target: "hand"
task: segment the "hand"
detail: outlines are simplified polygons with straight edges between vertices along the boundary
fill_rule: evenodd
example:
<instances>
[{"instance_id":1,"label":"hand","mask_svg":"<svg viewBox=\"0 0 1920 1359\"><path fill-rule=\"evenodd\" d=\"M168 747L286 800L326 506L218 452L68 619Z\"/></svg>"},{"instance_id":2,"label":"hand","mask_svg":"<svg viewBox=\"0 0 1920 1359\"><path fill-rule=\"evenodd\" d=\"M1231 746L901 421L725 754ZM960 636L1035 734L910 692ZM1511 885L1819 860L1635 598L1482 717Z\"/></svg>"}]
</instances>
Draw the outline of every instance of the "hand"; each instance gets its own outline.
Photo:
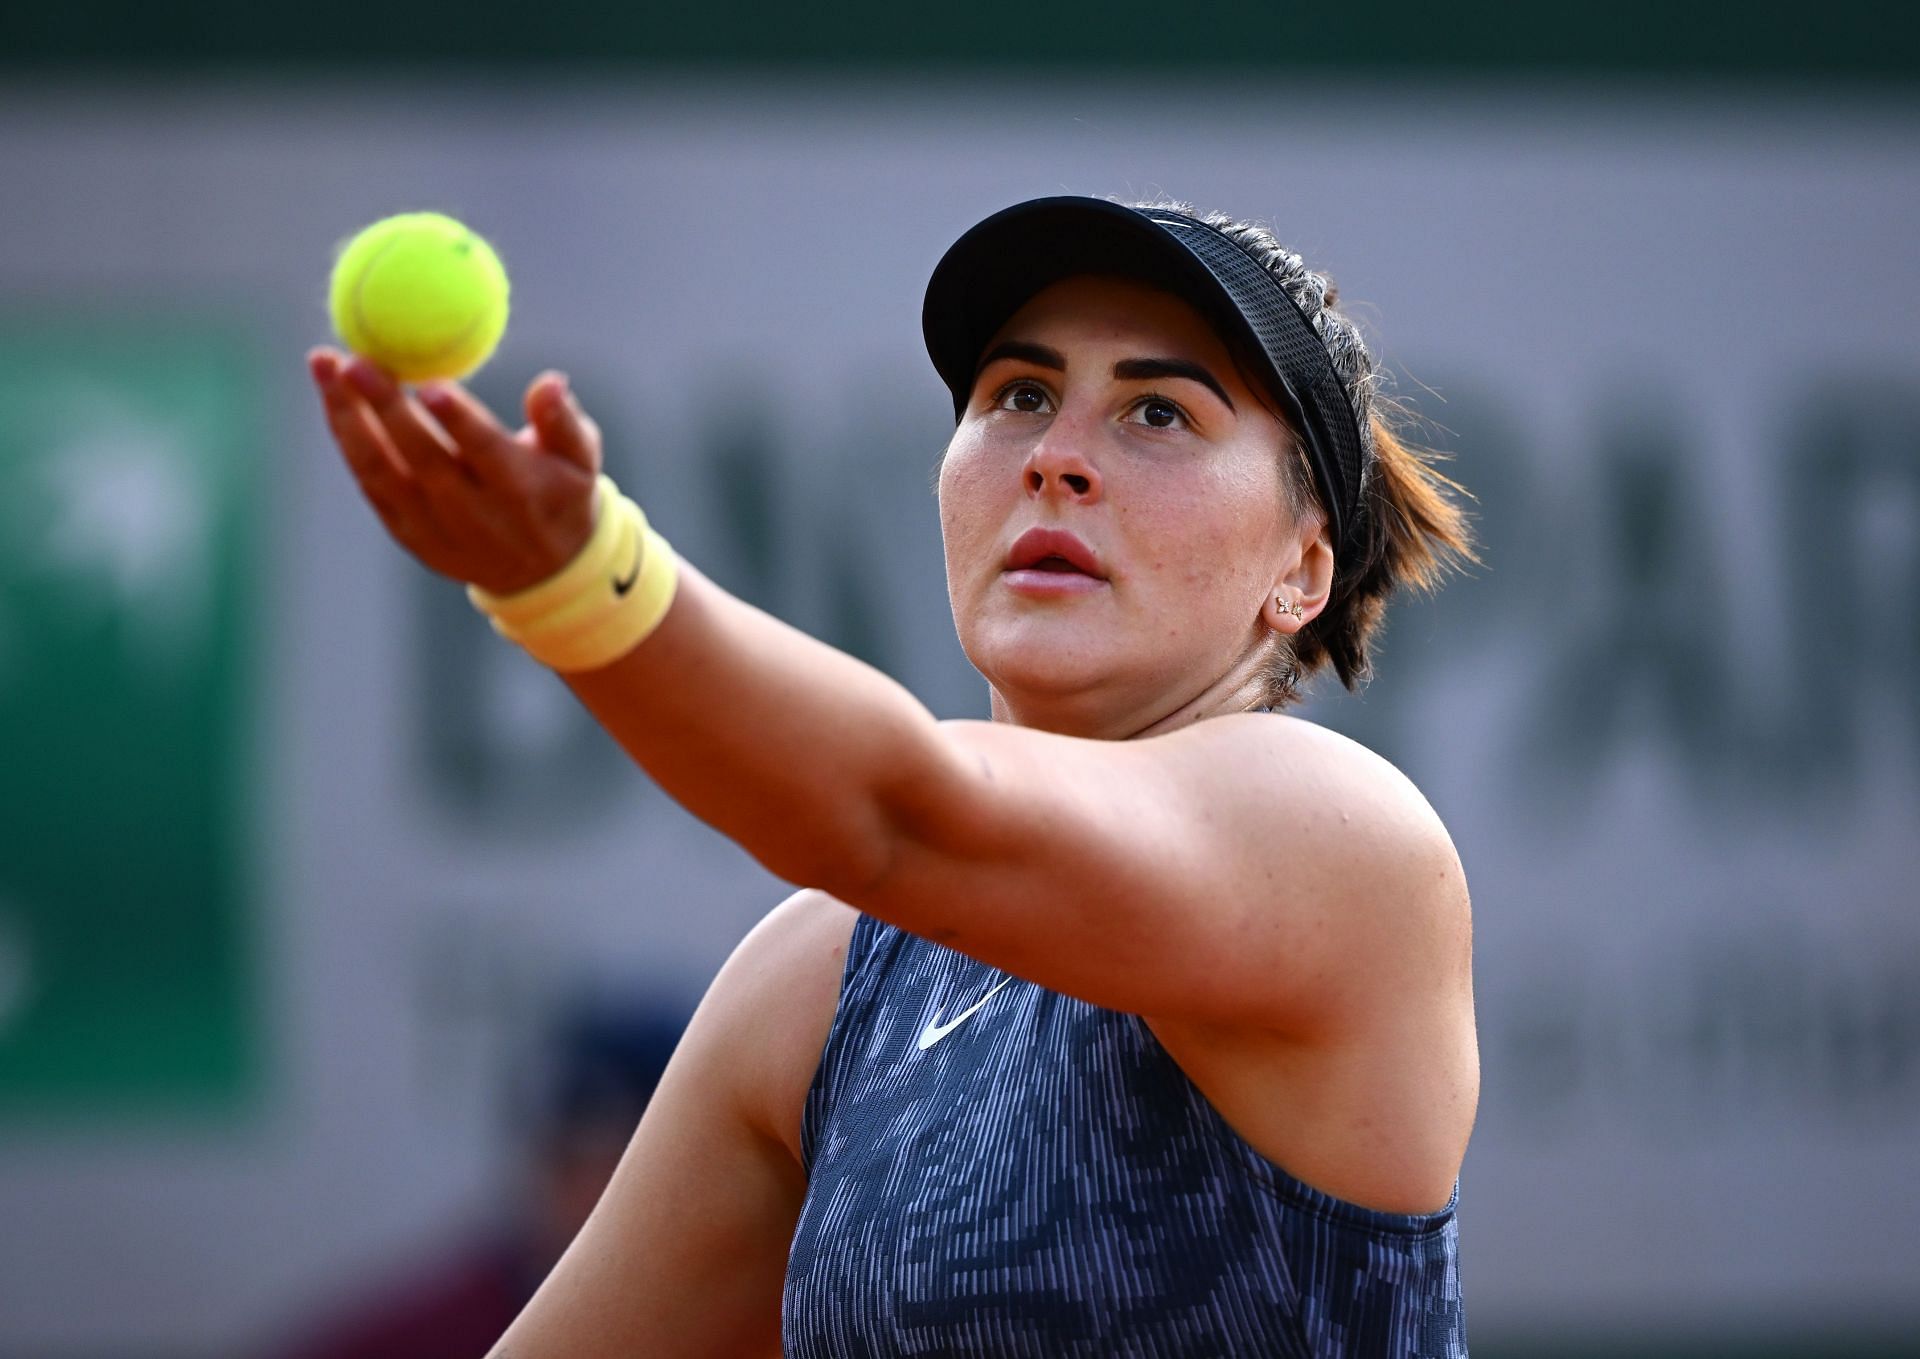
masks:
<instances>
[{"instance_id":1,"label":"hand","mask_svg":"<svg viewBox=\"0 0 1920 1359\"><path fill-rule=\"evenodd\" d=\"M333 436L363 493L395 541L430 569L495 594L511 594L537 584L562 569L583 548L594 527L593 494L602 459L600 429L580 408L561 373L544 372L529 385L524 401L528 424L515 433L503 428L488 409L455 382L424 383L411 395L373 363L323 347L308 352L308 366L322 397Z\"/></svg>"}]
</instances>

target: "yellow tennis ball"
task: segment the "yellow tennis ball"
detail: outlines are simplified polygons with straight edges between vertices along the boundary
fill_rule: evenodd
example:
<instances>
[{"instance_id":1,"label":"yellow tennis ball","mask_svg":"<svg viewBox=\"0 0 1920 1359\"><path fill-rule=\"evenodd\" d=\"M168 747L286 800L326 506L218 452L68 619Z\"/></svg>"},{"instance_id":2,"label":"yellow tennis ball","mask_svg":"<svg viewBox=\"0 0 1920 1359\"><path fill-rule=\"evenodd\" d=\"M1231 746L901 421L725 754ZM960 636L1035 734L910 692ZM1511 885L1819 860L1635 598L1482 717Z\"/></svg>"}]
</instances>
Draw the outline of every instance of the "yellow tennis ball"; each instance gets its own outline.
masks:
<instances>
[{"instance_id":1,"label":"yellow tennis ball","mask_svg":"<svg viewBox=\"0 0 1920 1359\"><path fill-rule=\"evenodd\" d=\"M500 259L486 241L455 219L432 211L390 216L365 228L342 246L331 277L330 302L333 325L343 344L404 381L463 377L481 366L492 354L507 326L509 283Z\"/></svg>"}]
</instances>

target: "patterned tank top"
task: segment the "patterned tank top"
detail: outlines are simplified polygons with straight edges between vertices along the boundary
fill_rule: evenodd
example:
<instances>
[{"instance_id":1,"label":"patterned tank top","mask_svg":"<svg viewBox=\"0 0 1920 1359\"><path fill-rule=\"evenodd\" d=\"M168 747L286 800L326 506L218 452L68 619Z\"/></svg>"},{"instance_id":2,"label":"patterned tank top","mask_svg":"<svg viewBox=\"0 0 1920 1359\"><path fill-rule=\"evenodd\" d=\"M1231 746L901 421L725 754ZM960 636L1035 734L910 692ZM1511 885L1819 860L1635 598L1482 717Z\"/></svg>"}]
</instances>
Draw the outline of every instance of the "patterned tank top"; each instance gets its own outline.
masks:
<instances>
[{"instance_id":1,"label":"patterned tank top","mask_svg":"<svg viewBox=\"0 0 1920 1359\"><path fill-rule=\"evenodd\" d=\"M1222 1356L1411 1356L1452 1359L1466 1355L1454 1204L1430 1216L1368 1210L1311 1188L1264 1159L1231 1129L1137 1017L1067 998L862 915L853 932L838 1008L802 1117L808 1186L789 1261L781 1318L786 1359L988 1359L1218 1359Z\"/></svg>"}]
</instances>

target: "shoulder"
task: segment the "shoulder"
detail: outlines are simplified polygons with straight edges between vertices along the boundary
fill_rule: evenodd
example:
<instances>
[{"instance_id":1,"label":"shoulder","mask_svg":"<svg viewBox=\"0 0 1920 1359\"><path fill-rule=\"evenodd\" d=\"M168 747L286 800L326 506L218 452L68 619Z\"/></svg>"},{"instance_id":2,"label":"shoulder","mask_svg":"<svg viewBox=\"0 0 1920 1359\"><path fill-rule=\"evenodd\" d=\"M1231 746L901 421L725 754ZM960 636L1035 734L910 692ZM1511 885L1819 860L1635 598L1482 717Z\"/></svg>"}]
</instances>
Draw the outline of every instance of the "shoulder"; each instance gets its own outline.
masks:
<instances>
[{"instance_id":1,"label":"shoulder","mask_svg":"<svg viewBox=\"0 0 1920 1359\"><path fill-rule=\"evenodd\" d=\"M1437 859L1459 866L1452 842L1437 812L1409 777L1384 757L1348 737L1306 719L1271 713L1244 713L1211 719L1161 739L1184 747L1173 757L1215 786L1225 804L1237 805L1250 817L1284 813L1287 830L1298 844L1328 845L1348 842L1387 861L1413 860L1430 867Z\"/></svg>"},{"instance_id":2,"label":"shoulder","mask_svg":"<svg viewBox=\"0 0 1920 1359\"><path fill-rule=\"evenodd\" d=\"M732 1073L748 1118L799 1156L800 1121L805 1100L835 1015L848 947L859 913L825 892L808 889L794 893L765 915L736 948L710 987L699 1016L732 1056Z\"/></svg>"},{"instance_id":3,"label":"shoulder","mask_svg":"<svg viewBox=\"0 0 1920 1359\"><path fill-rule=\"evenodd\" d=\"M1318 724L1286 715L1249 713L1196 724L1195 762L1211 772L1240 834L1258 845L1264 880L1339 908L1337 930L1365 955L1386 965L1396 955L1424 970L1468 956L1471 906L1462 862L1441 817L1409 777L1389 761L1358 742Z\"/></svg>"},{"instance_id":4,"label":"shoulder","mask_svg":"<svg viewBox=\"0 0 1920 1359\"><path fill-rule=\"evenodd\" d=\"M850 937L860 912L824 891L809 888L797 891L769 911L737 946L721 975L734 971L758 990L789 991L817 986L823 976L829 976L836 992Z\"/></svg>"}]
</instances>

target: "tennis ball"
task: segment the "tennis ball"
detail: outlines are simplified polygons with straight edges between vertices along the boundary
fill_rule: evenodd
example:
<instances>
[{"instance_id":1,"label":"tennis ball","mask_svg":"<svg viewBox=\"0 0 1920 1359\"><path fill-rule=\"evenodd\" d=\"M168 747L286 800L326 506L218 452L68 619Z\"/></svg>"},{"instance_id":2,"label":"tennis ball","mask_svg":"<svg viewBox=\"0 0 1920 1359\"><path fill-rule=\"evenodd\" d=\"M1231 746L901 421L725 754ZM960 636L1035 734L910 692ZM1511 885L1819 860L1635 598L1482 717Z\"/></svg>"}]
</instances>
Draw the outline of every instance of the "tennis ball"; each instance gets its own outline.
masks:
<instances>
[{"instance_id":1,"label":"tennis ball","mask_svg":"<svg viewBox=\"0 0 1920 1359\"><path fill-rule=\"evenodd\" d=\"M331 277L330 304L333 326L344 345L404 381L465 377L491 356L504 332L508 315L509 282L500 260L488 243L460 222L439 213L417 212L387 217L365 228L342 246Z\"/></svg>"}]
</instances>

